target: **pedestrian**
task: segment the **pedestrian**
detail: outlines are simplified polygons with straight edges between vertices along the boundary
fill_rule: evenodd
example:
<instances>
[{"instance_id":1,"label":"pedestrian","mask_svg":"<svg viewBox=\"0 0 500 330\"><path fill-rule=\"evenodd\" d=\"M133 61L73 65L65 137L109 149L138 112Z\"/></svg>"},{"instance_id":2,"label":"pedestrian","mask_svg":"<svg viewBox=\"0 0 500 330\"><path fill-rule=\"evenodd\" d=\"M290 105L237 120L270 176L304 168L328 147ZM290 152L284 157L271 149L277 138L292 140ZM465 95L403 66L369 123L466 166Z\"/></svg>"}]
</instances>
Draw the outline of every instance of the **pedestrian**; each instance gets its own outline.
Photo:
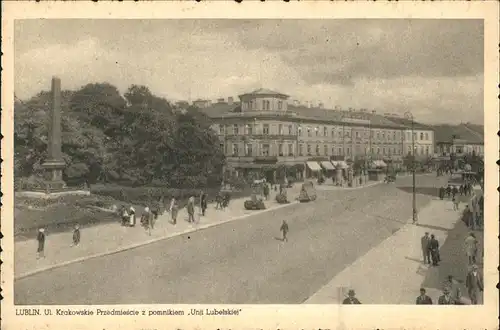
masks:
<instances>
[{"instance_id":1,"label":"pedestrian","mask_svg":"<svg viewBox=\"0 0 500 330\"><path fill-rule=\"evenodd\" d=\"M129 215L125 206L122 206L122 213L121 211L122 220L121 222L122 226L126 226L129 221Z\"/></svg>"},{"instance_id":2,"label":"pedestrian","mask_svg":"<svg viewBox=\"0 0 500 330\"><path fill-rule=\"evenodd\" d=\"M424 264L429 264L431 263L430 258L430 240L429 233L425 231L425 235L421 238L421 245L423 257L423 260Z\"/></svg>"},{"instance_id":3,"label":"pedestrian","mask_svg":"<svg viewBox=\"0 0 500 330\"><path fill-rule=\"evenodd\" d=\"M351 290L348 291L348 297L343 300L343 304L361 304L361 303L355 296L355 291L351 289Z\"/></svg>"},{"instance_id":4,"label":"pedestrian","mask_svg":"<svg viewBox=\"0 0 500 330\"><path fill-rule=\"evenodd\" d=\"M72 246L77 246L80 242L81 235L80 232L79 226L80 225L76 224L73 233L73 242Z\"/></svg>"},{"instance_id":5,"label":"pedestrian","mask_svg":"<svg viewBox=\"0 0 500 330\"><path fill-rule=\"evenodd\" d=\"M452 191L450 186L447 186L446 190L446 194L447 196L451 196L451 191Z\"/></svg>"},{"instance_id":6,"label":"pedestrian","mask_svg":"<svg viewBox=\"0 0 500 330\"><path fill-rule=\"evenodd\" d=\"M442 201L444 199L445 195L445 189L446 188L443 187L439 188L439 197Z\"/></svg>"},{"instance_id":7,"label":"pedestrian","mask_svg":"<svg viewBox=\"0 0 500 330\"><path fill-rule=\"evenodd\" d=\"M468 258L468 264L471 265L476 264L477 252L477 245L478 243L474 233L469 233L465 240L465 252Z\"/></svg>"},{"instance_id":8,"label":"pedestrian","mask_svg":"<svg viewBox=\"0 0 500 330\"><path fill-rule=\"evenodd\" d=\"M205 216L205 214L207 207L207 201L208 197L206 193L202 192L201 197L201 201L200 201L202 213L202 216Z\"/></svg>"},{"instance_id":9,"label":"pedestrian","mask_svg":"<svg viewBox=\"0 0 500 330\"><path fill-rule=\"evenodd\" d=\"M416 299L416 304L419 305L432 305L433 303L431 298L427 295L426 294L426 290L423 288L420 289L420 294Z\"/></svg>"},{"instance_id":10,"label":"pedestrian","mask_svg":"<svg viewBox=\"0 0 500 330\"><path fill-rule=\"evenodd\" d=\"M473 221L472 216L473 218L473 212L472 214L470 207L469 209L469 205L466 205L464 211L463 215L464 221L467 227L469 227L473 226Z\"/></svg>"},{"instance_id":11,"label":"pedestrian","mask_svg":"<svg viewBox=\"0 0 500 330\"><path fill-rule=\"evenodd\" d=\"M452 191L452 195L453 197L457 196L458 192L458 190L456 186L453 186Z\"/></svg>"},{"instance_id":12,"label":"pedestrian","mask_svg":"<svg viewBox=\"0 0 500 330\"><path fill-rule=\"evenodd\" d=\"M268 184L264 184L263 189L263 193L266 200L268 200L270 192L270 189Z\"/></svg>"},{"instance_id":13,"label":"pedestrian","mask_svg":"<svg viewBox=\"0 0 500 330\"><path fill-rule=\"evenodd\" d=\"M463 196L464 194L464 185L460 185L459 190L460 195Z\"/></svg>"},{"instance_id":14,"label":"pedestrian","mask_svg":"<svg viewBox=\"0 0 500 330\"><path fill-rule=\"evenodd\" d=\"M173 224L176 225L177 216L178 212L178 205L177 200L173 197L170 204L169 211L171 215L171 219Z\"/></svg>"},{"instance_id":15,"label":"pedestrian","mask_svg":"<svg viewBox=\"0 0 500 330\"><path fill-rule=\"evenodd\" d=\"M194 196L191 196L188 200L187 208L188 216L188 222L192 223L195 221L194 216L194 211L195 213L194 206L195 203Z\"/></svg>"},{"instance_id":16,"label":"pedestrian","mask_svg":"<svg viewBox=\"0 0 500 330\"><path fill-rule=\"evenodd\" d=\"M468 290L469 297L471 301L471 304L475 305L478 304L478 300L479 292L482 292L484 287L482 278L481 274L479 274L477 265L473 265L471 270L468 274L466 278L466 286Z\"/></svg>"},{"instance_id":17,"label":"pedestrian","mask_svg":"<svg viewBox=\"0 0 500 330\"><path fill-rule=\"evenodd\" d=\"M41 258L45 258L44 250L45 242L45 238L46 238L45 234L45 230L44 228L40 228L37 235L38 248L37 249L37 259Z\"/></svg>"},{"instance_id":18,"label":"pedestrian","mask_svg":"<svg viewBox=\"0 0 500 330\"><path fill-rule=\"evenodd\" d=\"M454 195L452 196L453 210L457 211L458 209L459 211L459 203L458 198Z\"/></svg>"},{"instance_id":19,"label":"pedestrian","mask_svg":"<svg viewBox=\"0 0 500 330\"><path fill-rule=\"evenodd\" d=\"M451 297L457 305L464 305L466 304L462 296L461 290L458 281L454 279L453 275L449 275L443 285L443 288L449 288Z\"/></svg>"},{"instance_id":20,"label":"pedestrian","mask_svg":"<svg viewBox=\"0 0 500 330\"><path fill-rule=\"evenodd\" d=\"M135 227L136 223L136 212L134 207L132 205L129 210L129 226L131 227Z\"/></svg>"},{"instance_id":21,"label":"pedestrian","mask_svg":"<svg viewBox=\"0 0 500 330\"><path fill-rule=\"evenodd\" d=\"M284 219L280 228L280 230L282 233L282 239L285 243L286 242L288 241L287 236L287 232L288 234L289 228L287 223Z\"/></svg>"},{"instance_id":22,"label":"pedestrian","mask_svg":"<svg viewBox=\"0 0 500 330\"><path fill-rule=\"evenodd\" d=\"M438 304L441 305L455 305L455 302L451 295L449 287L444 287L443 290L443 295L441 295L438 299Z\"/></svg>"},{"instance_id":23,"label":"pedestrian","mask_svg":"<svg viewBox=\"0 0 500 330\"><path fill-rule=\"evenodd\" d=\"M429 246L430 248L431 257L433 266L438 266L439 260L440 262L439 249L439 243L434 234L431 234L431 238Z\"/></svg>"}]
</instances>

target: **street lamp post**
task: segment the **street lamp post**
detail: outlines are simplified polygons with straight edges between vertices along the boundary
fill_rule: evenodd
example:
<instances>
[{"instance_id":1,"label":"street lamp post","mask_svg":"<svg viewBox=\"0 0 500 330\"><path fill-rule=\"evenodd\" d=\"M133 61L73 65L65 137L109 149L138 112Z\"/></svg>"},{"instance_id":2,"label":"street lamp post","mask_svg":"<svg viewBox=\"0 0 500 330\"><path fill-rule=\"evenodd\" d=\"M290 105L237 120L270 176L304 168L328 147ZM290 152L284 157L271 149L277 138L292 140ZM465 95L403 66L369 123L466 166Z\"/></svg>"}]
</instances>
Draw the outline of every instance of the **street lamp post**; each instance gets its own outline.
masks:
<instances>
[{"instance_id":1,"label":"street lamp post","mask_svg":"<svg viewBox=\"0 0 500 330\"><path fill-rule=\"evenodd\" d=\"M412 151L412 206L412 218L414 225L418 220L418 216L416 202L416 180L415 151L415 147L414 124L414 118L412 113L408 111L409 112L405 112L405 117L410 119L411 121Z\"/></svg>"}]
</instances>

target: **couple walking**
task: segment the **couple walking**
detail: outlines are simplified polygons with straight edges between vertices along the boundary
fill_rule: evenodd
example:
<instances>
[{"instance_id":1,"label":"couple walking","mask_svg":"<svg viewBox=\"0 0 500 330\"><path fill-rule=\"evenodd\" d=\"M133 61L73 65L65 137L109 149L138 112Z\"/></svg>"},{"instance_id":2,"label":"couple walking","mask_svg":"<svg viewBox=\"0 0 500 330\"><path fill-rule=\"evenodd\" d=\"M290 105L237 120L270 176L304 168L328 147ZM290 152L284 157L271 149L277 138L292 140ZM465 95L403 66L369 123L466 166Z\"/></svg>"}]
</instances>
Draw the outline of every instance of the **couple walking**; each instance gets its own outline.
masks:
<instances>
[{"instance_id":1,"label":"couple walking","mask_svg":"<svg viewBox=\"0 0 500 330\"><path fill-rule=\"evenodd\" d=\"M434 234L429 236L429 232L425 232L425 235L421 239L421 244L424 264L431 264L432 259L432 266L437 266L440 261L439 247L439 243Z\"/></svg>"}]
</instances>

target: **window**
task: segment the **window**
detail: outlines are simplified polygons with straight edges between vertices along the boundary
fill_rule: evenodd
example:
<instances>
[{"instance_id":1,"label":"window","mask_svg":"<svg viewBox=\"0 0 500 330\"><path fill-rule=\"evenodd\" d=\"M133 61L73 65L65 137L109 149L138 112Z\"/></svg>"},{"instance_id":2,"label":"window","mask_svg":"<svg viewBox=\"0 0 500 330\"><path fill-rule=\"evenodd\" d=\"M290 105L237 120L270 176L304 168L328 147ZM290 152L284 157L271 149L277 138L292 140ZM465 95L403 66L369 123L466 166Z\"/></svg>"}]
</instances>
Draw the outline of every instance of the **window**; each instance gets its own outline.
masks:
<instances>
[{"instance_id":1,"label":"window","mask_svg":"<svg viewBox=\"0 0 500 330\"><path fill-rule=\"evenodd\" d=\"M357 139L359 139L359 132L357 131L355 132L356 138Z\"/></svg>"},{"instance_id":2,"label":"window","mask_svg":"<svg viewBox=\"0 0 500 330\"><path fill-rule=\"evenodd\" d=\"M251 124L247 124L246 126L247 130L247 134L250 135L254 134L253 133L253 125Z\"/></svg>"},{"instance_id":3,"label":"window","mask_svg":"<svg viewBox=\"0 0 500 330\"><path fill-rule=\"evenodd\" d=\"M225 125L221 124L220 126L219 124L219 131L220 135L224 135L225 133Z\"/></svg>"},{"instance_id":4,"label":"window","mask_svg":"<svg viewBox=\"0 0 500 330\"><path fill-rule=\"evenodd\" d=\"M278 110L281 110L282 108L282 101L279 101L278 104Z\"/></svg>"},{"instance_id":5,"label":"window","mask_svg":"<svg viewBox=\"0 0 500 330\"><path fill-rule=\"evenodd\" d=\"M423 155L424 153L424 147L422 146L420 146L420 154Z\"/></svg>"},{"instance_id":6,"label":"window","mask_svg":"<svg viewBox=\"0 0 500 330\"><path fill-rule=\"evenodd\" d=\"M283 134L283 126L284 125L280 124L278 126L278 134L281 135Z\"/></svg>"},{"instance_id":7,"label":"window","mask_svg":"<svg viewBox=\"0 0 500 330\"><path fill-rule=\"evenodd\" d=\"M324 155L328 155L328 146L326 145L324 145Z\"/></svg>"},{"instance_id":8,"label":"window","mask_svg":"<svg viewBox=\"0 0 500 330\"><path fill-rule=\"evenodd\" d=\"M318 136L319 136L319 128L317 127L315 127L315 135Z\"/></svg>"},{"instance_id":9,"label":"window","mask_svg":"<svg viewBox=\"0 0 500 330\"><path fill-rule=\"evenodd\" d=\"M224 143L220 143L220 150L224 151L225 154L225 147Z\"/></svg>"},{"instance_id":10,"label":"window","mask_svg":"<svg viewBox=\"0 0 500 330\"><path fill-rule=\"evenodd\" d=\"M302 156L303 154L303 144L300 144L299 147L299 156Z\"/></svg>"},{"instance_id":11,"label":"window","mask_svg":"<svg viewBox=\"0 0 500 330\"><path fill-rule=\"evenodd\" d=\"M347 148L346 151L347 151L347 155L350 155L350 148Z\"/></svg>"},{"instance_id":12,"label":"window","mask_svg":"<svg viewBox=\"0 0 500 330\"><path fill-rule=\"evenodd\" d=\"M429 140L429 135L426 131L425 136L425 140Z\"/></svg>"},{"instance_id":13,"label":"window","mask_svg":"<svg viewBox=\"0 0 500 330\"><path fill-rule=\"evenodd\" d=\"M302 128L300 125L297 130L298 132L298 136L302 136Z\"/></svg>"},{"instance_id":14,"label":"window","mask_svg":"<svg viewBox=\"0 0 500 330\"><path fill-rule=\"evenodd\" d=\"M426 155L429 155L429 146L426 146ZM427 133L426 132L426 134L427 134Z\"/></svg>"},{"instance_id":15,"label":"window","mask_svg":"<svg viewBox=\"0 0 500 330\"><path fill-rule=\"evenodd\" d=\"M371 150L371 154L372 154L376 153L374 152L374 148L372 146Z\"/></svg>"},{"instance_id":16,"label":"window","mask_svg":"<svg viewBox=\"0 0 500 330\"><path fill-rule=\"evenodd\" d=\"M383 151L383 155L386 155L386 149L384 146Z\"/></svg>"},{"instance_id":17,"label":"window","mask_svg":"<svg viewBox=\"0 0 500 330\"><path fill-rule=\"evenodd\" d=\"M380 132L377 132L376 137L377 140L381 139L380 138Z\"/></svg>"},{"instance_id":18,"label":"window","mask_svg":"<svg viewBox=\"0 0 500 330\"><path fill-rule=\"evenodd\" d=\"M313 136L311 134L311 128L309 127L307 127L308 134L308 138L309 137Z\"/></svg>"},{"instance_id":19,"label":"window","mask_svg":"<svg viewBox=\"0 0 500 330\"><path fill-rule=\"evenodd\" d=\"M378 146L377 150L377 154L380 154L380 148Z\"/></svg>"},{"instance_id":20,"label":"window","mask_svg":"<svg viewBox=\"0 0 500 330\"><path fill-rule=\"evenodd\" d=\"M411 140L410 132L407 132L406 136L407 134L407 141Z\"/></svg>"},{"instance_id":21,"label":"window","mask_svg":"<svg viewBox=\"0 0 500 330\"><path fill-rule=\"evenodd\" d=\"M316 146L315 150L316 148L315 152L316 150L316 155L320 155L320 149L319 145L316 145Z\"/></svg>"},{"instance_id":22,"label":"window","mask_svg":"<svg viewBox=\"0 0 500 330\"><path fill-rule=\"evenodd\" d=\"M385 132L382 132L382 140L385 140Z\"/></svg>"},{"instance_id":23,"label":"window","mask_svg":"<svg viewBox=\"0 0 500 330\"><path fill-rule=\"evenodd\" d=\"M309 143L307 146L307 155L310 156L311 154L311 146Z\"/></svg>"},{"instance_id":24,"label":"window","mask_svg":"<svg viewBox=\"0 0 500 330\"><path fill-rule=\"evenodd\" d=\"M239 126L236 124L234 124L233 127L233 133L234 135L238 135L239 133Z\"/></svg>"},{"instance_id":25,"label":"window","mask_svg":"<svg viewBox=\"0 0 500 330\"><path fill-rule=\"evenodd\" d=\"M323 134L325 137L328 136L328 131L327 127L324 127L323 130Z\"/></svg>"},{"instance_id":26,"label":"window","mask_svg":"<svg viewBox=\"0 0 500 330\"><path fill-rule=\"evenodd\" d=\"M293 144L288 144L288 154L289 156L293 156L294 155L293 148Z\"/></svg>"},{"instance_id":27,"label":"window","mask_svg":"<svg viewBox=\"0 0 500 330\"><path fill-rule=\"evenodd\" d=\"M409 146L407 147L408 153L408 155L411 155L412 154L411 150L411 146Z\"/></svg>"},{"instance_id":28,"label":"window","mask_svg":"<svg viewBox=\"0 0 500 330\"><path fill-rule=\"evenodd\" d=\"M271 109L270 105L270 101L266 101L266 110L270 110Z\"/></svg>"},{"instance_id":29,"label":"window","mask_svg":"<svg viewBox=\"0 0 500 330\"><path fill-rule=\"evenodd\" d=\"M338 137L341 138L342 138L342 131L339 131L338 133Z\"/></svg>"},{"instance_id":30,"label":"window","mask_svg":"<svg viewBox=\"0 0 500 330\"><path fill-rule=\"evenodd\" d=\"M233 144L233 156L237 156L239 155L238 144L234 143L236 144Z\"/></svg>"},{"instance_id":31,"label":"window","mask_svg":"<svg viewBox=\"0 0 500 330\"><path fill-rule=\"evenodd\" d=\"M279 144L278 148L279 147L278 151L279 155L279 156L283 156L283 144Z\"/></svg>"},{"instance_id":32,"label":"window","mask_svg":"<svg viewBox=\"0 0 500 330\"><path fill-rule=\"evenodd\" d=\"M263 135L269 135L269 124L263 124Z\"/></svg>"},{"instance_id":33,"label":"window","mask_svg":"<svg viewBox=\"0 0 500 330\"><path fill-rule=\"evenodd\" d=\"M270 147L269 144L263 144L262 147L262 156L269 156Z\"/></svg>"},{"instance_id":34,"label":"window","mask_svg":"<svg viewBox=\"0 0 500 330\"><path fill-rule=\"evenodd\" d=\"M252 156L253 154L253 148L252 144L247 144L246 147L246 156Z\"/></svg>"},{"instance_id":35,"label":"window","mask_svg":"<svg viewBox=\"0 0 500 330\"><path fill-rule=\"evenodd\" d=\"M417 134L415 133L413 133L413 137L412 137L415 142L417 139Z\"/></svg>"},{"instance_id":36,"label":"window","mask_svg":"<svg viewBox=\"0 0 500 330\"><path fill-rule=\"evenodd\" d=\"M288 129L289 135L293 135L293 129L292 125L288 125Z\"/></svg>"},{"instance_id":37,"label":"window","mask_svg":"<svg viewBox=\"0 0 500 330\"><path fill-rule=\"evenodd\" d=\"M424 138L424 133L421 132L420 135L420 140L423 140Z\"/></svg>"},{"instance_id":38,"label":"window","mask_svg":"<svg viewBox=\"0 0 500 330\"><path fill-rule=\"evenodd\" d=\"M393 132L393 140L396 140L396 132Z\"/></svg>"},{"instance_id":39,"label":"window","mask_svg":"<svg viewBox=\"0 0 500 330\"><path fill-rule=\"evenodd\" d=\"M226 155L230 154L229 153L230 146L228 142L226 145L225 143L224 150L224 154Z\"/></svg>"},{"instance_id":40,"label":"window","mask_svg":"<svg viewBox=\"0 0 500 330\"><path fill-rule=\"evenodd\" d=\"M335 131L332 127L331 132L331 137L334 138L335 136Z\"/></svg>"},{"instance_id":41,"label":"window","mask_svg":"<svg viewBox=\"0 0 500 330\"><path fill-rule=\"evenodd\" d=\"M335 147L332 147L332 155L333 155L337 154L335 152Z\"/></svg>"}]
</instances>

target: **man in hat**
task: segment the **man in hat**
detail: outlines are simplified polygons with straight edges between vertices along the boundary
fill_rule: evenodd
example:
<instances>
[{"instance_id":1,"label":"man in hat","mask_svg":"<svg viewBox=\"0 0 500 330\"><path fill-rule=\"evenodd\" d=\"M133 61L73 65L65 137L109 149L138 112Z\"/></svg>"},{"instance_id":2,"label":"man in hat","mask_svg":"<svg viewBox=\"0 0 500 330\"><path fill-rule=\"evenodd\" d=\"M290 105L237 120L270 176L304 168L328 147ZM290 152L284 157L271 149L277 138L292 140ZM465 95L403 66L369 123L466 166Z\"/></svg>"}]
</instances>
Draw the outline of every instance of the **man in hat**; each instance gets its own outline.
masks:
<instances>
[{"instance_id":1,"label":"man in hat","mask_svg":"<svg viewBox=\"0 0 500 330\"><path fill-rule=\"evenodd\" d=\"M476 263L477 249L477 245L478 243L476 238L475 237L474 233L469 233L469 234L465 240L464 244L465 246L465 252L468 258L468 265L472 265Z\"/></svg>"},{"instance_id":2,"label":"man in hat","mask_svg":"<svg viewBox=\"0 0 500 330\"><path fill-rule=\"evenodd\" d=\"M444 287L443 290L443 295L441 295L438 299L438 304L441 305L454 305L455 303L455 302L452 296L451 297L450 288L448 287Z\"/></svg>"},{"instance_id":3,"label":"man in hat","mask_svg":"<svg viewBox=\"0 0 500 330\"><path fill-rule=\"evenodd\" d=\"M351 290L348 291L348 296L347 298L343 300L343 304L361 304L361 303L355 296L355 291L351 289Z\"/></svg>"},{"instance_id":4,"label":"man in hat","mask_svg":"<svg viewBox=\"0 0 500 330\"><path fill-rule=\"evenodd\" d=\"M466 304L462 296L462 294L459 283L452 275L448 275L447 279L443 284L443 288L449 288L450 294L456 305L464 305Z\"/></svg>"},{"instance_id":5,"label":"man in hat","mask_svg":"<svg viewBox=\"0 0 500 330\"><path fill-rule=\"evenodd\" d=\"M424 304L422 305L430 304L432 305L433 303L431 298L427 295L426 294L426 290L423 288L420 289L420 294L416 299L416 303L417 305Z\"/></svg>"},{"instance_id":6,"label":"man in hat","mask_svg":"<svg viewBox=\"0 0 500 330\"><path fill-rule=\"evenodd\" d=\"M38 244L37 255L37 259L41 258L39 257L45 258L44 252L45 238L44 228L40 228L38 232L37 238Z\"/></svg>"},{"instance_id":7,"label":"man in hat","mask_svg":"<svg viewBox=\"0 0 500 330\"><path fill-rule=\"evenodd\" d=\"M429 264L431 263L430 258L430 240L429 233L425 231L425 235L421 238L421 245L423 256L423 260L424 264Z\"/></svg>"},{"instance_id":8,"label":"man in hat","mask_svg":"<svg viewBox=\"0 0 500 330\"><path fill-rule=\"evenodd\" d=\"M287 236L287 232L288 234L289 228L287 223L284 219L280 228L280 230L282 233L282 238L283 242L287 242L288 241Z\"/></svg>"},{"instance_id":9,"label":"man in hat","mask_svg":"<svg viewBox=\"0 0 500 330\"><path fill-rule=\"evenodd\" d=\"M430 255L431 253L432 265L434 266L438 266L439 261L440 263L439 247L439 243L434 234L431 234L431 237L429 245Z\"/></svg>"},{"instance_id":10,"label":"man in hat","mask_svg":"<svg viewBox=\"0 0 500 330\"><path fill-rule=\"evenodd\" d=\"M471 304L475 305L478 304L478 298L480 290L482 292L484 287L482 278L478 271L478 269L477 265L473 265L471 270L468 274L466 278L466 286L468 290L469 297L471 301Z\"/></svg>"}]
</instances>

